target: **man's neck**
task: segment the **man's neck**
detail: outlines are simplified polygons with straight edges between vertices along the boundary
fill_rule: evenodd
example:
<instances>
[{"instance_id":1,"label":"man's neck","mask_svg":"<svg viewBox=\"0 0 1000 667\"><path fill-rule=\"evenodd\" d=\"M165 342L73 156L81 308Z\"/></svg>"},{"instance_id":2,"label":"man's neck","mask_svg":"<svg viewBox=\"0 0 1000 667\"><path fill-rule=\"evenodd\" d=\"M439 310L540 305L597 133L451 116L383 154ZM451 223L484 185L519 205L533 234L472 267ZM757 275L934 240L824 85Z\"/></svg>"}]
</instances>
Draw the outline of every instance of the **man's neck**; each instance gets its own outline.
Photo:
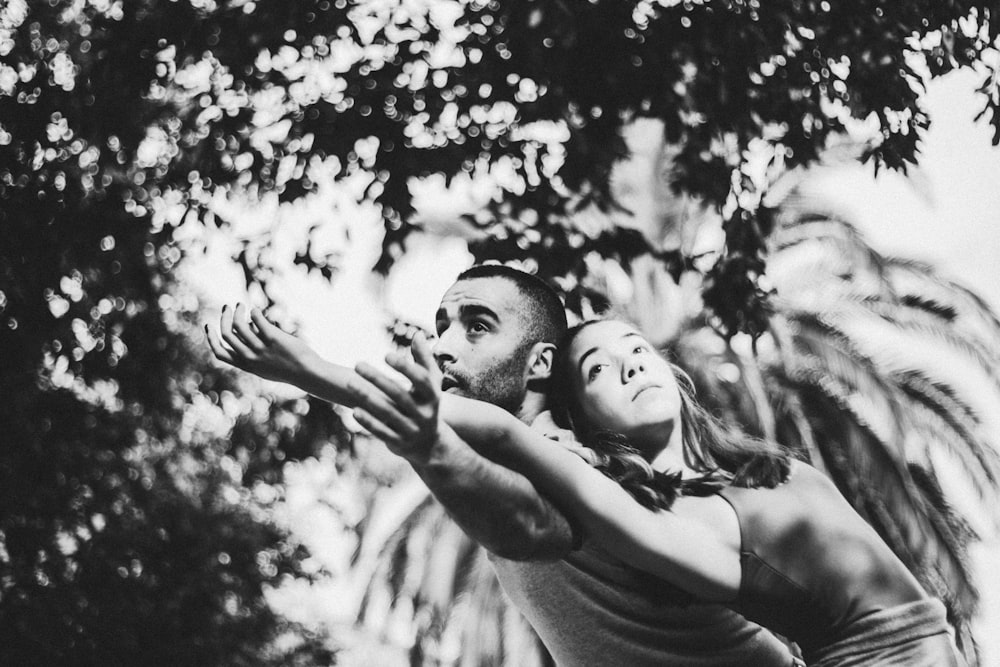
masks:
<instances>
[{"instance_id":1,"label":"man's neck","mask_svg":"<svg viewBox=\"0 0 1000 667\"><path fill-rule=\"evenodd\" d=\"M539 414L547 409L547 401L545 395L540 393L529 390L526 395L515 415L519 420L527 424L531 424Z\"/></svg>"}]
</instances>

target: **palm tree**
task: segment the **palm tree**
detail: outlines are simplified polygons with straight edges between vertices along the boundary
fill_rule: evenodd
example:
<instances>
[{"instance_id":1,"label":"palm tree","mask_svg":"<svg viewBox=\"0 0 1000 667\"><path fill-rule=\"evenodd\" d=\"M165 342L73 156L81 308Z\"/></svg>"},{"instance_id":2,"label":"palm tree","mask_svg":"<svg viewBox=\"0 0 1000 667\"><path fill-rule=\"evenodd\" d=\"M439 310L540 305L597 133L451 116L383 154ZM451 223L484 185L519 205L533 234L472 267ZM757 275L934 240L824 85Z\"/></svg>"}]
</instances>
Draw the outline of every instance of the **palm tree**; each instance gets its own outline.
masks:
<instances>
[{"instance_id":1,"label":"palm tree","mask_svg":"<svg viewBox=\"0 0 1000 667\"><path fill-rule=\"evenodd\" d=\"M744 428L794 447L825 472L931 593L944 600L962 648L970 656L975 652L969 624L979 598L966 552L977 535L970 522L952 508L957 495L981 517L992 517L1000 486L1000 456L996 453L1000 429L988 406L1000 398L1000 378L997 374L1000 322L979 297L920 263L880 255L867 246L854 227L803 182L782 203L771 245L770 274L778 294L769 330L751 355L736 344L710 350L696 328L685 331L676 344L678 358L697 377L703 399ZM966 488L943 488L940 471L956 472ZM1000 523L993 517L980 530L995 531Z\"/></svg>"},{"instance_id":2,"label":"palm tree","mask_svg":"<svg viewBox=\"0 0 1000 667\"><path fill-rule=\"evenodd\" d=\"M652 255L631 262L627 271L613 262L593 262L585 282L588 290L604 293L617 309L626 311L694 377L702 400L727 420L751 432L786 443L826 473L931 592L944 600L961 649L976 663L976 647L968 626L979 598L966 552L979 531L996 531L1000 520L981 521L974 529L970 517L989 517L1000 492L1000 423L988 408L1000 402L1000 321L976 294L938 276L930 266L878 254L864 241L847 214L815 188L809 174L788 173L772 192L786 192L774 203L775 227L769 238L768 276L776 289L768 332L755 341L739 336L727 340L717 334L697 297L701 286L696 272L688 272L678 286ZM366 593L357 615L360 623L409 638L411 664L456 665L544 664L550 660L518 613L506 602L480 549L467 539L423 489L413 492L410 512L395 507L393 525L362 535L357 567L366 567ZM641 230L654 248L692 243L699 231L711 226L713 218L693 202L675 200L661 184L668 152L640 139L634 146L654 146L625 164L615 186L633 214L624 224ZM965 517L953 508L957 500L971 513ZM650 173L660 187L648 188ZM604 223L622 225L621 216Z\"/></svg>"}]
</instances>

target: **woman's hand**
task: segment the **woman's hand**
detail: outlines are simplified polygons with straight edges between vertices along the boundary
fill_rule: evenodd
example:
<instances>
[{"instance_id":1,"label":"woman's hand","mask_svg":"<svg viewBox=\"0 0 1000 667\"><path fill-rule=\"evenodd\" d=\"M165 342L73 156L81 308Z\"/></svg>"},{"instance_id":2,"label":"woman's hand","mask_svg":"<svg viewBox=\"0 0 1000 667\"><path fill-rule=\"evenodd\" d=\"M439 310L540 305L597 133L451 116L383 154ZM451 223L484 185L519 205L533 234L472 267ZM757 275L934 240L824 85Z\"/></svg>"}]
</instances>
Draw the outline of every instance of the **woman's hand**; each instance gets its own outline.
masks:
<instances>
[{"instance_id":1,"label":"woman's hand","mask_svg":"<svg viewBox=\"0 0 1000 667\"><path fill-rule=\"evenodd\" d=\"M270 380L295 384L309 368L319 361L318 355L302 340L282 330L266 319L259 309L249 309L249 317L244 305L239 302L233 310L224 306L221 314L219 329L215 330L205 325L208 342L216 358L240 369Z\"/></svg>"}]
</instances>

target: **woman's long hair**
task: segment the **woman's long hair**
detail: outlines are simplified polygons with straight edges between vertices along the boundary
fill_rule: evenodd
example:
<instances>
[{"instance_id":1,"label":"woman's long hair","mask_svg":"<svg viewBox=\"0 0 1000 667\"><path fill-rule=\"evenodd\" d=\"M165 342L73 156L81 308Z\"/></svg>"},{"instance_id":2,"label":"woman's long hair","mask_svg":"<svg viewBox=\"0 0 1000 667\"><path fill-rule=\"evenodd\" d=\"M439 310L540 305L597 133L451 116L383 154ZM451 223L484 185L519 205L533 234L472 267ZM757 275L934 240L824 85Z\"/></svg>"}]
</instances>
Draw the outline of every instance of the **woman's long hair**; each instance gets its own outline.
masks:
<instances>
[{"instance_id":1,"label":"woman's long hair","mask_svg":"<svg viewBox=\"0 0 1000 667\"><path fill-rule=\"evenodd\" d=\"M597 454L596 468L615 480L639 502L647 507L668 509L679 495L707 495L726 485L745 487L774 487L787 479L791 459L789 451L778 444L740 433L722 423L695 400L695 388L690 376L670 362L680 394L680 420L684 461L693 470L701 474L696 478L682 479L680 472L657 472L639 450L622 434L592 427L584 418L574 380L575 371L570 362L570 348L577 335L588 326L605 320L590 320L569 329L555 357L550 385L549 404L556 425L573 430L578 440Z\"/></svg>"}]
</instances>

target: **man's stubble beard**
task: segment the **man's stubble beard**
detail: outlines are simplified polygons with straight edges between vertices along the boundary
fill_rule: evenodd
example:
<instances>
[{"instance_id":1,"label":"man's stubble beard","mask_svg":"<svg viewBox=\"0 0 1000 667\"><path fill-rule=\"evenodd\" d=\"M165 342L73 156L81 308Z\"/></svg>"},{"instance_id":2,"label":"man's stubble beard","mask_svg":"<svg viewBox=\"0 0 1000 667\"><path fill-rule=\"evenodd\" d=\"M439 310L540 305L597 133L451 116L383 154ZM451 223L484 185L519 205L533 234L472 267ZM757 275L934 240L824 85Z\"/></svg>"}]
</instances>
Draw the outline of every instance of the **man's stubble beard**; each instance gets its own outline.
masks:
<instances>
[{"instance_id":1,"label":"man's stubble beard","mask_svg":"<svg viewBox=\"0 0 1000 667\"><path fill-rule=\"evenodd\" d=\"M468 397L494 404L513 414L517 415L523 403L526 392L524 377L524 368L531 347L526 345L518 349L509 357L490 367L474 378L470 378L464 392Z\"/></svg>"}]
</instances>

